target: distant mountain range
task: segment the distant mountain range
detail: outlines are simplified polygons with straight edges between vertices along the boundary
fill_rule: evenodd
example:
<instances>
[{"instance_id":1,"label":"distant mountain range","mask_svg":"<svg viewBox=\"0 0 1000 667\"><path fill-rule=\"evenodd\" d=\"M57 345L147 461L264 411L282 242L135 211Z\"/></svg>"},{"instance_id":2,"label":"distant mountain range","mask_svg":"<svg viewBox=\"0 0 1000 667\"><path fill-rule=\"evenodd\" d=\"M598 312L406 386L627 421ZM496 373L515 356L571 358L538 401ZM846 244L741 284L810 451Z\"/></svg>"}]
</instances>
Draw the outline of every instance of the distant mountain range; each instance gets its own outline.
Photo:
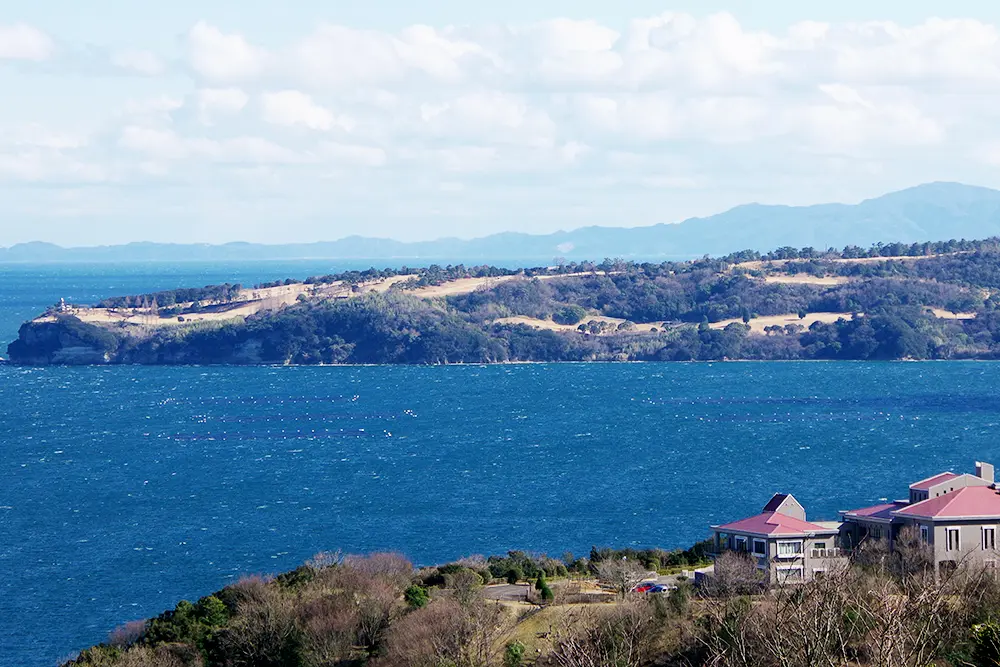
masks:
<instances>
[{"instance_id":1,"label":"distant mountain range","mask_svg":"<svg viewBox=\"0 0 1000 667\"><path fill-rule=\"evenodd\" d=\"M878 242L909 242L1000 237L1000 190L953 183L931 183L854 204L826 204L802 207L749 204L710 217L689 219L680 223L628 228L596 226L548 234L502 233L469 240L451 238L409 243L391 240L353 236L336 241L304 244L267 245L236 242L219 245L139 243L110 246L67 248L37 241L0 249L0 262L121 261L199 261L301 259L377 260L402 264L434 261L473 262L517 261L546 263L557 257L575 260L617 257L640 260L688 259L708 254L716 256L747 249L766 251L781 246L827 248L851 245L868 246Z\"/></svg>"}]
</instances>

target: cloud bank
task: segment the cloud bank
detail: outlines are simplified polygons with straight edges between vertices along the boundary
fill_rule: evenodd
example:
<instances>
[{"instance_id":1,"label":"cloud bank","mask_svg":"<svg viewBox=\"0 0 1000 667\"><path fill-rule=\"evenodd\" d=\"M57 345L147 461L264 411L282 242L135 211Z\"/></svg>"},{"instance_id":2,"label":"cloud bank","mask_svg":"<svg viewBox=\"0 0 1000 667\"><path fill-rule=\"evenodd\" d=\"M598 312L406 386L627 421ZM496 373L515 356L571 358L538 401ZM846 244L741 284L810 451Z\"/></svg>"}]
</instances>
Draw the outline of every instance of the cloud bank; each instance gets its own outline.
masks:
<instances>
[{"instance_id":1,"label":"cloud bank","mask_svg":"<svg viewBox=\"0 0 1000 667\"><path fill-rule=\"evenodd\" d=\"M285 44L264 46L265 39L201 21L190 27L175 55L140 48L87 54L88 67L80 72L80 48L29 25L0 25L0 66L16 73L19 84L66 106L42 123L10 112L0 115L0 187L14 196L16 212L66 233L72 219L99 220L98 242L121 238L120 220L141 218L152 222L141 237L178 240L318 240L365 232L410 239L452 234L470 236L506 229L544 232L587 224L629 225L667 222L752 200L794 203L862 197L927 180L948 179L1000 185L1000 126L996 122L1000 76L1000 33L996 26L973 20L929 19L919 25L796 23L780 33L746 30L733 14L666 14L632 20L622 32L592 21L558 19L530 25L411 26L392 34L324 23ZM73 117L78 85L65 85L69 78L90 77L101 91L90 103L89 123Z\"/></svg>"}]
</instances>

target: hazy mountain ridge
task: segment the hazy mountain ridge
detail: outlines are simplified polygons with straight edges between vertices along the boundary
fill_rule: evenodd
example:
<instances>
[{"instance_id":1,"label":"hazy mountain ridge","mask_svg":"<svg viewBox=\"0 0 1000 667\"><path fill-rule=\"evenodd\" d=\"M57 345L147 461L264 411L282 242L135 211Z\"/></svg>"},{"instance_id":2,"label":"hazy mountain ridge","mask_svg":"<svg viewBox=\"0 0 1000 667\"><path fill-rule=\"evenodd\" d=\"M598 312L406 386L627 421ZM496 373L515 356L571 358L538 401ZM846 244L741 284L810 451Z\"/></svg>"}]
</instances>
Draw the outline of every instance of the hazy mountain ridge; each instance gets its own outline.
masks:
<instances>
[{"instance_id":1,"label":"hazy mountain ridge","mask_svg":"<svg viewBox=\"0 0 1000 667\"><path fill-rule=\"evenodd\" d=\"M408 243L387 239L352 236L329 242L270 245L235 242L218 245L137 242L120 245L77 248L64 248L51 243L33 242L0 249L0 261L195 261L287 259L360 259L402 262L443 260L468 262L516 259L547 262L557 256L575 260L617 256L632 259L686 259L707 255L722 255L746 249L764 251L783 246L824 248L852 245L867 246L881 241L910 242L1000 236L1000 190L953 183L932 183L892 193L856 204L822 204L798 207L747 203L711 217L690 219L680 223L628 228L594 226L542 235L506 232L469 240L450 238Z\"/></svg>"}]
</instances>

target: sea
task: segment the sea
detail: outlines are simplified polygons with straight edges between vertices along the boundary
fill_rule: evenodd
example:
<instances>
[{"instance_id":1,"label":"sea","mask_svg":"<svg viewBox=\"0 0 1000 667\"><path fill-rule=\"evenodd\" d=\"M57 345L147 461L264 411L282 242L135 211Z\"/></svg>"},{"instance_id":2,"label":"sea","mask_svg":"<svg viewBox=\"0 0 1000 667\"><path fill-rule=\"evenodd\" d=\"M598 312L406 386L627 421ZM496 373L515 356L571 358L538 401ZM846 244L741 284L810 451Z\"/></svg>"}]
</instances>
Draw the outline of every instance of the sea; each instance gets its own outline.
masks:
<instances>
[{"instance_id":1,"label":"sea","mask_svg":"<svg viewBox=\"0 0 1000 667\"><path fill-rule=\"evenodd\" d=\"M838 511L906 496L908 483L943 470L971 471L975 460L1000 462L1000 364L990 363L804 363L572 364L424 367L0 367L0 666L52 666L105 639L110 629L215 591L245 575L286 572L320 552L400 551L418 565L518 549L541 553L586 555L592 546L685 548L709 536L709 526L757 513L774 492L792 492L805 506L811 519L835 519ZM244 284L359 267L316 262L199 265L0 265L0 340L14 340L19 324L56 301L89 302L113 295L230 281Z\"/></svg>"}]
</instances>

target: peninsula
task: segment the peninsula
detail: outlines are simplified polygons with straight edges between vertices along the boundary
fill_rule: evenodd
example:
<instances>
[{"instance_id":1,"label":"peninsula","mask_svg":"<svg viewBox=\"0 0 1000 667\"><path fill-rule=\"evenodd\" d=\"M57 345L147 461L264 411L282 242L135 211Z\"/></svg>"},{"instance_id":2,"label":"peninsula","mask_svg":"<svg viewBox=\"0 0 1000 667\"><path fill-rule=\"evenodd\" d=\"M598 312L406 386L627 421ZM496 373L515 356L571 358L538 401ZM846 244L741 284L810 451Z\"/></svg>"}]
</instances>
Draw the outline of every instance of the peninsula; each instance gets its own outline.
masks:
<instances>
[{"instance_id":1,"label":"peninsula","mask_svg":"<svg viewBox=\"0 0 1000 667\"><path fill-rule=\"evenodd\" d=\"M785 247L763 254L753 251L683 262L636 263L615 259L522 269L459 265L356 271L248 286L226 284L110 298L93 305L58 303L20 328L18 339L7 347L12 364L430 364L547 361L637 361L848 359L990 359L1000 357L1000 238L979 241L896 243L823 250Z\"/></svg>"}]
</instances>

